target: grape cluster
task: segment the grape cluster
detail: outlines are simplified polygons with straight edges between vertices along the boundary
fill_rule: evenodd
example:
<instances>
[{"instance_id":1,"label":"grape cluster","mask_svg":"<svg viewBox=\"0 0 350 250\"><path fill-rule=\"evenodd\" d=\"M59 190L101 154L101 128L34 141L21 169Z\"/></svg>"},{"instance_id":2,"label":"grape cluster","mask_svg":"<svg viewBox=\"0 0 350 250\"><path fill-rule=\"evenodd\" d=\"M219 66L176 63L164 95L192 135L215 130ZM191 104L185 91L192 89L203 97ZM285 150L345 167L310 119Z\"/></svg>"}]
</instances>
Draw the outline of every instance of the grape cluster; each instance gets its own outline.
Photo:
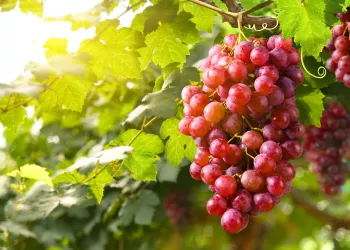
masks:
<instances>
[{"instance_id":1,"label":"grape cluster","mask_svg":"<svg viewBox=\"0 0 350 250\"><path fill-rule=\"evenodd\" d=\"M302 83L304 79L303 71L297 67L300 61L300 56L297 50L293 48L291 39L285 39L280 35L271 36L268 40L261 38L252 38L248 41L238 42L235 34L225 36L223 45L214 45L209 51L209 56L203 60L201 65L203 86L194 85L186 86L182 91L182 98L184 105L184 117L179 124L179 130L184 134L192 137L198 147L194 160L190 167L190 175L196 180L203 180L215 195L207 201L207 210L210 215L221 216L221 224L224 230L230 233L236 233L242 230L247 226L250 216L255 216L271 210L279 201L281 196L290 192L292 186L291 181L295 175L295 169L287 160L298 158L302 153L302 145L297 141L304 135L305 129L304 125L298 121L299 111L296 105L295 97L296 87Z\"/></svg>"},{"instance_id":2,"label":"grape cluster","mask_svg":"<svg viewBox=\"0 0 350 250\"><path fill-rule=\"evenodd\" d=\"M327 61L327 67L330 71L335 72L336 79L339 81L344 82L345 85L350 88L350 58L349 54L350 50L350 41L349 37L350 29L350 7L347 8L347 13L337 13L336 16L338 18L343 22L339 25L335 25L332 29L332 39L329 40L324 50L332 52L331 57Z\"/></svg>"},{"instance_id":3,"label":"grape cluster","mask_svg":"<svg viewBox=\"0 0 350 250\"><path fill-rule=\"evenodd\" d=\"M345 109L340 103L333 101L323 113L321 120L321 127L310 126L307 130L304 142L305 158L312 162L312 171L318 175L318 182L321 186L322 192L328 195L335 195L340 193L341 187L345 182L348 171L348 166L341 160L350 160L350 116Z\"/></svg>"},{"instance_id":4,"label":"grape cluster","mask_svg":"<svg viewBox=\"0 0 350 250\"><path fill-rule=\"evenodd\" d=\"M168 195L165 199L163 203L163 206L167 215L168 215L172 224L176 226L180 227L188 225L191 218L191 210L192 204L190 196L188 192L178 191L177 192L173 192Z\"/></svg>"}]
</instances>

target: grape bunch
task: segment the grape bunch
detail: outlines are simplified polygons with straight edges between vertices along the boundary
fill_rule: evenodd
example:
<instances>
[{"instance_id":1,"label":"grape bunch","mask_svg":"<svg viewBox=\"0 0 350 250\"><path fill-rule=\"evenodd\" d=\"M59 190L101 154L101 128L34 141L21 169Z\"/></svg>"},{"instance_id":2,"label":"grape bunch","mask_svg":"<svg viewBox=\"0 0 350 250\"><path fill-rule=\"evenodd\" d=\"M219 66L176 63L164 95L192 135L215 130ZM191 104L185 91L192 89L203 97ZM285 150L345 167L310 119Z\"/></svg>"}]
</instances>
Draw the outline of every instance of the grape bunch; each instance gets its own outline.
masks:
<instances>
[{"instance_id":1,"label":"grape bunch","mask_svg":"<svg viewBox=\"0 0 350 250\"><path fill-rule=\"evenodd\" d=\"M261 38L251 38L247 41L239 42L235 34L225 36L223 45L214 45L209 51L209 56L202 61L201 67L203 84L186 86L182 91L182 98L184 105L184 117L178 125L180 132L193 138L198 148L189 170L194 180L202 180L214 194L208 201L206 206L209 214L215 216L221 216L221 224L224 230L230 233L236 233L242 230L247 226L250 216L255 216L271 210L280 200L281 196L290 192L292 186L291 182L295 175L295 169L287 160L298 158L302 153L302 145L297 141L304 136L305 129L304 125L298 121L299 113L295 99L296 87L302 83L304 79L303 71L297 67L300 61L300 56L297 50L293 48L291 39L283 39L282 35L271 36L268 40Z\"/></svg>"},{"instance_id":2,"label":"grape bunch","mask_svg":"<svg viewBox=\"0 0 350 250\"><path fill-rule=\"evenodd\" d=\"M168 217L169 217L172 224L178 227L182 227L188 225L190 221L191 217L191 211L192 205L191 198L188 192L180 191L176 191L178 192L173 192L168 195L165 199L163 205L163 206Z\"/></svg>"},{"instance_id":3,"label":"grape bunch","mask_svg":"<svg viewBox=\"0 0 350 250\"><path fill-rule=\"evenodd\" d=\"M340 193L341 187L345 182L348 171L348 165L342 162L344 160L350 160L350 116L345 108L340 103L333 101L323 113L321 119L321 126L320 128L313 126L308 127L304 142L305 158L312 162L312 171L318 175L318 182L321 187L323 193L330 195L336 195Z\"/></svg>"},{"instance_id":4,"label":"grape bunch","mask_svg":"<svg viewBox=\"0 0 350 250\"><path fill-rule=\"evenodd\" d=\"M346 86L350 88L350 58L349 54L350 50L350 41L349 37L350 29L350 7L347 8L347 13L338 13L334 15L342 21L342 24L336 25L332 28L332 39L329 40L326 47L325 47L324 51L328 51L333 52L331 56L327 61L327 67L330 71L335 72L336 80L343 82Z\"/></svg>"}]
</instances>

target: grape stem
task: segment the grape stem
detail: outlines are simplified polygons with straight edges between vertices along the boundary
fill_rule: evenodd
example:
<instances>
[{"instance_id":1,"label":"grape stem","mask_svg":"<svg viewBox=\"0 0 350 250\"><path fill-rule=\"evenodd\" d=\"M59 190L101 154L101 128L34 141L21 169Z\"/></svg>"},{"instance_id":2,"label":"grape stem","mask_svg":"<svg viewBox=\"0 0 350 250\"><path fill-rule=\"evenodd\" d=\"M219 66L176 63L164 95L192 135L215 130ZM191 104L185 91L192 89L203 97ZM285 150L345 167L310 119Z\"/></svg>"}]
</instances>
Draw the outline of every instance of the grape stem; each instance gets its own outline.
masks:
<instances>
[{"instance_id":1,"label":"grape stem","mask_svg":"<svg viewBox=\"0 0 350 250\"><path fill-rule=\"evenodd\" d=\"M272 27L276 28L278 25L276 18L268 16L256 16L248 15L273 3L273 0L269 0L255 6L247 10L243 10L241 6L234 0L220 0L227 5L229 11L227 11L217 7L215 4L210 4L205 2L205 0L184 0L189 1L201 6L212 10L217 12L222 15L224 21L229 23L233 27L238 27L237 17L242 14L242 26L248 25L254 25L254 27L261 27L268 28Z\"/></svg>"},{"instance_id":2,"label":"grape stem","mask_svg":"<svg viewBox=\"0 0 350 250\"><path fill-rule=\"evenodd\" d=\"M247 156L248 156L254 160L254 157L248 153L248 149L246 148L245 147L245 152Z\"/></svg>"}]
</instances>

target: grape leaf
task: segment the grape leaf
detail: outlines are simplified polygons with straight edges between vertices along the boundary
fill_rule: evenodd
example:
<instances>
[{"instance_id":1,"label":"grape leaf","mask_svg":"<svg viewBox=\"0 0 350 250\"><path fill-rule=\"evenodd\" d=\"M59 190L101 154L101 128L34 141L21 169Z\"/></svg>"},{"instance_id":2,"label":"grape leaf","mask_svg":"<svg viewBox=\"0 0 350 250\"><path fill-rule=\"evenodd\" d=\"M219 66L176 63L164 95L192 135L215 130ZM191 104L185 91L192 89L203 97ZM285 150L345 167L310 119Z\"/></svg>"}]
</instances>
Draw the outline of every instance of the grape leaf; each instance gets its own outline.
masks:
<instances>
[{"instance_id":1,"label":"grape leaf","mask_svg":"<svg viewBox=\"0 0 350 250\"><path fill-rule=\"evenodd\" d=\"M119 48L127 48L127 47L131 49L139 48L143 46L144 46L143 41L144 40L142 34L138 31L134 30L130 28L125 28L125 27L117 29L117 25L111 25L104 31L100 37L108 46L115 46ZM98 33L98 29L96 32Z\"/></svg>"},{"instance_id":2,"label":"grape leaf","mask_svg":"<svg viewBox=\"0 0 350 250\"><path fill-rule=\"evenodd\" d=\"M324 22L324 16L325 5L324 1L314 0L305 0L303 3L299 0L291 0L287 1L283 0L277 0L276 3L280 12L279 13L278 18L284 37L287 38L294 37L295 42L300 44L305 55L312 55L317 59L324 46L331 37L331 32Z\"/></svg>"},{"instance_id":3,"label":"grape leaf","mask_svg":"<svg viewBox=\"0 0 350 250\"><path fill-rule=\"evenodd\" d=\"M66 109L74 111L81 112L87 94L92 84L90 81L84 78L73 75L66 74L57 80L53 82L50 89L46 91L41 94L41 102L44 109L50 111L53 107L57 106L62 109Z\"/></svg>"},{"instance_id":4,"label":"grape leaf","mask_svg":"<svg viewBox=\"0 0 350 250\"><path fill-rule=\"evenodd\" d=\"M23 123L24 120L26 116L26 110L22 107L18 107L10 110L5 113L2 113L0 117L2 124L6 127L6 131L7 135L10 139L12 139L16 136L17 132L18 129L21 123Z\"/></svg>"},{"instance_id":5,"label":"grape leaf","mask_svg":"<svg viewBox=\"0 0 350 250\"><path fill-rule=\"evenodd\" d=\"M33 0L20 0L19 3L19 7L22 12L26 14L30 12L40 17L44 16L43 15L43 11L44 3L43 1Z\"/></svg>"},{"instance_id":6,"label":"grape leaf","mask_svg":"<svg viewBox=\"0 0 350 250\"><path fill-rule=\"evenodd\" d=\"M93 66L94 71L96 74L96 69L99 73L100 71L99 76L106 75L110 70L112 74L116 77L137 79L141 78L140 68L140 64L138 60L138 53L129 50L125 50L124 48L113 45L107 46L99 42L94 41L89 43L87 40L85 48L83 44L83 50L87 52L91 55L93 59L88 62Z\"/></svg>"},{"instance_id":7,"label":"grape leaf","mask_svg":"<svg viewBox=\"0 0 350 250\"><path fill-rule=\"evenodd\" d=\"M162 153L164 150L164 145L161 139L157 136L153 134L147 134L143 132L132 142L133 151L128 158L125 159L122 164L124 166L130 171L134 179L139 180L144 180L155 181L157 172L155 164L157 160L159 160L158 154ZM134 129L130 129L132 130L128 130L119 136L116 141L117 144L126 145L134 138L139 131Z\"/></svg>"},{"instance_id":8,"label":"grape leaf","mask_svg":"<svg viewBox=\"0 0 350 250\"><path fill-rule=\"evenodd\" d=\"M67 52L68 41L67 39L55 38L49 38L42 47L47 49L45 52L46 56L49 57L59 54L66 54Z\"/></svg>"},{"instance_id":9,"label":"grape leaf","mask_svg":"<svg viewBox=\"0 0 350 250\"><path fill-rule=\"evenodd\" d=\"M173 21L166 24L170 26L174 31L175 35L183 42L189 44L193 44L201 40L201 38L199 32L191 21L188 21L191 19L192 15L186 12L180 12Z\"/></svg>"},{"instance_id":10,"label":"grape leaf","mask_svg":"<svg viewBox=\"0 0 350 250\"><path fill-rule=\"evenodd\" d=\"M5 233L10 233L14 235L18 235L23 236L27 238L36 238L36 235L32 232L24 225L20 224L10 220L8 220L0 223L0 231L7 232Z\"/></svg>"},{"instance_id":11,"label":"grape leaf","mask_svg":"<svg viewBox=\"0 0 350 250\"><path fill-rule=\"evenodd\" d=\"M9 11L15 8L17 4L17 0L9 0L5 1L1 1L0 3L1 11Z\"/></svg>"},{"instance_id":12,"label":"grape leaf","mask_svg":"<svg viewBox=\"0 0 350 250\"><path fill-rule=\"evenodd\" d=\"M307 125L311 125L320 126L320 119L322 115L322 113L324 109L323 102L324 94L318 89L314 89L308 86L304 85L301 85L297 87L296 98L297 96L297 106L300 112L300 116L299 118L303 123Z\"/></svg>"},{"instance_id":13,"label":"grape leaf","mask_svg":"<svg viewBox=\"0 0 350 250\"><path fill-rule=\"evenodd\" d=\"M341 6L343 6L343 12L346 12L348 6L349 8L350 4L350 0L345 0L345 3Z\"/></svg>"},{"instance_id":14,"label":"grape leaf","mask_svg":"<svg viewBox=\"0 0 350 250\"><path fill-rule=\"evenodd\" d=\"M163 161L157 163L157 172L158 170L157 178L159 182L171 182L176 183L177 181L178 176L181 170L181 168L174 168L172 164L164 159Z\"/></svg>"},{"instance_id":15,"label":"grape leaf","mask_svg":"<svg viewBox=\"0 0 350 250\"><path fill-rule=\"evenodd\" d=\"M212 32L212 29L215 22L216 12L213 11L193 3L189 2L185 1L187 2L180 2L180 10L182 9L187 12L191 13L194 17L190 20L197 25L195 26L200 30L206 31L210 33Z\"/></svg>"},{"instance_id":16,"label":"grape leaf","mask_svg":"<svg viewBox=\"0 0 350 250\"><path fill-rule=\"evenodd\" d=\"M119 225L123 225L125 226L130 225L133 221L137 224L144 225L149 225L152 221L153 216L155 211L155 206L159 205L160 203L159 197L153 192L149 190L143 190L140 195L139 199L131 198L125 201L120 210L119 215L118 222L119 220Z\"/></svg>"},{"instance_id":17,"label":"grape leaf","mask_svg":"<svg viewBox=\"0 0 350 250\"><path fill-rule=\"evenodd\" d=\"M15 170L7 174L9 176L13 177L17 177L18 175L25 178L32 179L36 180L41 181L52 187L54 185L53 184L50 177L49 178L49 174L46 169L37 165L33 164L29 164L22 166L19 170Z\"/></svg>"},{"instance_id":18,"label":"grape leaf","mask_svg":"<svg viewBox=\"0 0 350 250\"><path fill-rule=\"evenodd\" d=\"M325 8L325 18L326 22L328 25L332 25L338 21L340 20L333 15L336 13L342 12L342 5L344 2L344 0L325 0L326 7ZM350 1L349 2L350 4Z\"/></svg>"},{"instance_id":19,"label":"grape leaf","mask_svg":"<svg viewBox=\"0 0 350 250\"><path fill-rule=\"evenodd\" d=\"M44 218L50 214L59 204L60 198L56 196L54 191L51 190L53 189L44 183L36 182L24 196L16 200L11 200L6 204L5 209L5 213L7 217L15 221L22 222L33 221Z\"/></svg>"},{"instance_id":20,"label":"grape leaf","mask_svg":"<svg viewBox=\"0 0 350 250\"><path fill-rule=\"evenodd\" d=\"M221 9L228 11L228 9L227 5L220 0L211 0L209 1L215 4L215 5Z\"/></svg>"},{"instance_id":21,"label":"grape leaf","mask_svg":"<svg viewBox=\"0 0 350 250\"><path fill-rule=\"evenodd\" d=\"M87 176L83 175L76 170L75 170L71 172L65 172L57 176L52 180L53 184L66 183L70 183L77 184L82 182L86 177Z\"/></svg>"},{"instance_id":22,"label":"grape leaf","mask_svg":"<svg viewBox=\"0 0 350 250\"><path fill-rule=\"evenodd\" d=\"M138 50L141 56L139 60L141 64L141 70L146 69L151 61L159 65L163 68L172 63L176 62L182 65L186 61L186 57L189 53L188 47L178 40L176 33L173 28L168 25L165 25L160 27L156 30L146 36L145 42L147 46Z\"/></svg>"},{"instance_id":23,"label":"grape leaf","mask_svg":"<svg viewBox=\"0 0 350 250\"><path fill-rule=\"evenodd\" d=\"M99 205L101 202L102 198L104 194L104 186L114 181L113 177L106 171L108 170L103 170L105 171L100 172L97 176L90 180L88 183L90 189L94 195ZM93 170L88 177L89 178L95 175L95 173Z\"/></svg>"},{"instance_id":24,"label":"grape leaf","mask_svg":"<svg viewBox=\"0 0 350 250\"><path fill-rule=\"evenodd\" d=\"M174 70L166 79L163 84L161 90L146 95L143 99L141 105L136 108L133 112L132 111L124 122L137 124L142 116L146 115L151 116L156 116L160 117L167 118L174 116L176 112L177 105L175 99L180 96L181 91L184 86L189 84L191 80L194 81L199 81L199 73L197 69L193 67L187 67L182 70L182 74L179 69ZM159 82L158 85L162 85Z\"/></svg>"},{"instance_id":25,"label":"grape leaf","mask_svg":"<svg viewBox=\"0 0 350 250\"><path fill-rule=\"evenodd\" d=\"M179 120L176 118L171 118L165 121L164 121L161 127L160 131L160 135L162 139L167 139L169 136L169 139L166 144L165 152L167 159L173 166L177 167L182 161L185 156L189 160L193 160L193 156L196 149L194 145L193 138L186 136L179 132L178 127Z\"/></svg>"}]
</instances>

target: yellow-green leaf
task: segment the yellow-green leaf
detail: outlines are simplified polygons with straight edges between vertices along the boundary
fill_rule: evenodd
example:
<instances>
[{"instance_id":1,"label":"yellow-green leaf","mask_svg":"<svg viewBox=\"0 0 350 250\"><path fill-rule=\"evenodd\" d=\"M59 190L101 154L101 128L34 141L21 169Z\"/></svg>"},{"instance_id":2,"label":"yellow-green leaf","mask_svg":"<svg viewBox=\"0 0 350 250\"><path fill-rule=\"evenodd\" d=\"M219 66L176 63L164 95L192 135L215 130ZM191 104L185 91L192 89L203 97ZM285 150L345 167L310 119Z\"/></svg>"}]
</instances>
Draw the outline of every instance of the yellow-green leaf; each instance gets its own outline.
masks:
<instances>
[{"instance_id":1,"label":"yellow-green leaf","mask_svg":"<svg viewBox=\"0 0 350 250\"><path fill-rule=\"evenodd\" d=\"M46 169L37 165L33 164L29 164L22 166L19 170L15 170L7 174L9 176L13 177L17 177L18 175L24 178L32 179L36 180L41 181L49 185L49 186L53 186L53 184L50 177L49 178L49 174Z\"/></svg>"}]
</instances>

